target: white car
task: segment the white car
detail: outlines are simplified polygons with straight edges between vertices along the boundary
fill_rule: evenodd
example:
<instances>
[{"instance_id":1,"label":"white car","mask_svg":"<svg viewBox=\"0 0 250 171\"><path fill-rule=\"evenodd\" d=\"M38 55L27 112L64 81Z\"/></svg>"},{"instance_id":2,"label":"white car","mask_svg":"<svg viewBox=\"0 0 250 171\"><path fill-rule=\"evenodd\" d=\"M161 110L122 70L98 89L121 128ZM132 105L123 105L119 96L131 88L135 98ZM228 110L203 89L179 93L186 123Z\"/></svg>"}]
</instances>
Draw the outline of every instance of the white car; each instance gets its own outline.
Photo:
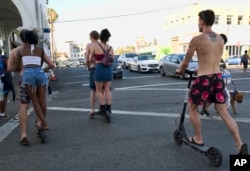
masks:
<instances>
[{"instance_id":1,"label":"white car","mask_svg":"<svg viewBox=\"0 0 250 171\"><path fill-rule=\"evenodd\" d=\"M139 55L131 59L128 64L129 71L147 72L152 72L156 71L159 72L159 61L155 60L153 56L151 55Z\"/></svg>"},{"instance_id":2,"label":"white car","mask_svg":"<svg viewBox=\"0 0 250 171\"><path fill-rule=\"evenodd\" d=\"M137 53L131 52L126 52L128 53L124 53L120 55L118 59L118 63L124 68L126 68L124 69L128 68L128 62L134 57L138 55Z\"/></svg>"}]
</instances>

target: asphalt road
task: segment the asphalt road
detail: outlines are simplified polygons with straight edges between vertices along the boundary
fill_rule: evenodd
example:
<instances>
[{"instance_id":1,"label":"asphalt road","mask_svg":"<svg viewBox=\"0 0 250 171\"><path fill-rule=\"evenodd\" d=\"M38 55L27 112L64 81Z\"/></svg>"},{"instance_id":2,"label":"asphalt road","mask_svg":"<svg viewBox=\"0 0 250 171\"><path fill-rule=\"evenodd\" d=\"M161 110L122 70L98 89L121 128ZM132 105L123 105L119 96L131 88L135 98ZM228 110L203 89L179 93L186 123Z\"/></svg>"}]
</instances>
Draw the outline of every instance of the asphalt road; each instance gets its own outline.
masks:
<instances>
[{"instance_id":1,"label":"asphalt road","mask_svg":"<svg viewBox=\"0 0 250 171\"><path fill-rule=\"evenodd\" d=\"M107 124L105 120L102 116L98 116L93 120L89 119L90 104L88 82L88 72L85 67L73 68L68 68L56 69L57 80L52 83L53 90L52 97L52 101L47 104L47 120L50 128L47 132L48 136L45 144L41 144L34 127L35 118L35 114L31 107L29 111L28 137L31 145L27 147L19 144L20 129L17 115L18 111L18 102L14 103L11 100L8 104L7 113L11 116L7 119L0 121L0 170L7 171L17 171L22 170L31 171L35 170L58 171L70 170L89 171L135 171L145 170L152 171L164 170L171 171L210 170L229 171L229 155L237 153L232 139L223 122L219 119L217 114L211 106L209 110L212 116L202 120L203 132L205 144L209 146L213 145L219 147L223 154L223 163L219 168L215 168L210 165L208 158L188 147L184 145L179 146L174 143L173 135L179 115L182 110L184 97L188 80L183 80L173 77L161 77L159 73L144 73L130 72L124 69L124 78L120 80L114 80L112 83L112 94L113 98L111 123ZM250 103L249 84L250 74L246 75L242 74L241 68L229 68L238 91L242 91L245 93L244 102L241 104L237 104L239 115L231 114L237 120L243 141L250 145L249 133L250 125L250 118L248 106ZM185 126L189 136L193 135L192 128L188 119L185 120ZM228 85L229 90L234 90L233 85ZM228 109L232 113L232 108Z\"/></svg>"}]
</instances>

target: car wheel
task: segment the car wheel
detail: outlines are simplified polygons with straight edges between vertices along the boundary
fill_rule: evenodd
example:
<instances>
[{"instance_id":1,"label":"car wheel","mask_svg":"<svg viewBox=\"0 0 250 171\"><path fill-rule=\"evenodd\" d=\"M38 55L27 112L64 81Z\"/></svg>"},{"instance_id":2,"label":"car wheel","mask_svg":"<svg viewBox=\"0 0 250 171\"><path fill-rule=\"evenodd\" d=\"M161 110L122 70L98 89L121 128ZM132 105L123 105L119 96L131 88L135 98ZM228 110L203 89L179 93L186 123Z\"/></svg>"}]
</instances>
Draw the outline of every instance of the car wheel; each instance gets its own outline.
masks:
<instances>
[{"instance_id":1,"label":"car wheel","mask_svg":"<svg viewBox=\"0 0 250 171\"><path fill-rule=\"evenodd\" d=\"M141 73L141 69L139 65L138 68L138 72Z\"/></svg>"},{"instance_id":2,"label":"car wheel","mask_svg":"<svg viewBox=\"0 0 250 171\"><path fill-rule=\"evenodd\" d=\"M165 76L164 70L163 67L160 67L160 74L161 76Z\"/></svg>"},{"instance_id":3,"label":"car wheel","mask_svg":"<svg viewBox=\"0 0 250 171\"><path fill-rule=\"evenodd\" d=\"M132 72L131 65L128 66L130 72Z\"/></svg>"}]
</instances>

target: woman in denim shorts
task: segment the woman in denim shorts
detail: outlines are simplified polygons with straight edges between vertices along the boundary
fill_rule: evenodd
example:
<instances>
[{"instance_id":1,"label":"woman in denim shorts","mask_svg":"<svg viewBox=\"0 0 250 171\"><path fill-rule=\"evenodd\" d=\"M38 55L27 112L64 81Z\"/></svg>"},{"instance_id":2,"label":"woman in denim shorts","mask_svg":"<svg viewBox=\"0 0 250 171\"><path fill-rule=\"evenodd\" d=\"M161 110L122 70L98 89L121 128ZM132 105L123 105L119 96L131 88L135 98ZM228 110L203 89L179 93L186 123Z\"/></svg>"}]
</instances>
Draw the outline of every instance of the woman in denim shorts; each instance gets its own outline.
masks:
<instances>
[{"instance_id":1,"label":"woman in denim shorts","mask_svg":"<svg viewBox=\"0 0 250 171\"><path fill-rule=\"evenodd\" d=\"M46 55L43 49L37 47L38 41L38 36L34 31L30 31L28 29L25 33L25 42L23 39L23 45L19 48L18 49L16 53L17 58L20 64L22 60L23 69L22 80L22 84L25 85L25 88L32 102L33 106L38 118L37 123L38 129L48 129L48 126L45 119L46 111L46 101L45 99L46 85L48 82L48 78L42 68L43 62L46 62L48 66L46 67L47 69L55 67L54 66L54 65L50 58L45 57Z\"/></svg>"}]
</instances>

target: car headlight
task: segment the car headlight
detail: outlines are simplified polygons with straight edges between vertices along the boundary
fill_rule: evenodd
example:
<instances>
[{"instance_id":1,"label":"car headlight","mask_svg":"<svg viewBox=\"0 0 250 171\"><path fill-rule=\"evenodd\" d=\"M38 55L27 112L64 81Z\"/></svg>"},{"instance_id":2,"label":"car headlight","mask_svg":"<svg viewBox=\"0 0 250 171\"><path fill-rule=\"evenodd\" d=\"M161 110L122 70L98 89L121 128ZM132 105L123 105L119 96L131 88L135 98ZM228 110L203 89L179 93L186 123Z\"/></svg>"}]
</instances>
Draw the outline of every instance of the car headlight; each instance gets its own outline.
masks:
<instances>
[{"instance_id":1,"label":"car headlight","mask_svg":"<svg viewBox=\"0 0 250 171\"><path fill-rule=\"evenodd\" d=\"M141 66L146 67L148 65L142 64L141 65Z\"/></svg>"},{"instance_id":2,"label":"car headlight","mask_svg":"<svg viewBox=\"0 0 250 171\"><path fill-rule=\"evenodd\" d=\"M121 68L120 64L118 67L117 65L117 69L121 69Z\"/></svg>"}]
</instances>

